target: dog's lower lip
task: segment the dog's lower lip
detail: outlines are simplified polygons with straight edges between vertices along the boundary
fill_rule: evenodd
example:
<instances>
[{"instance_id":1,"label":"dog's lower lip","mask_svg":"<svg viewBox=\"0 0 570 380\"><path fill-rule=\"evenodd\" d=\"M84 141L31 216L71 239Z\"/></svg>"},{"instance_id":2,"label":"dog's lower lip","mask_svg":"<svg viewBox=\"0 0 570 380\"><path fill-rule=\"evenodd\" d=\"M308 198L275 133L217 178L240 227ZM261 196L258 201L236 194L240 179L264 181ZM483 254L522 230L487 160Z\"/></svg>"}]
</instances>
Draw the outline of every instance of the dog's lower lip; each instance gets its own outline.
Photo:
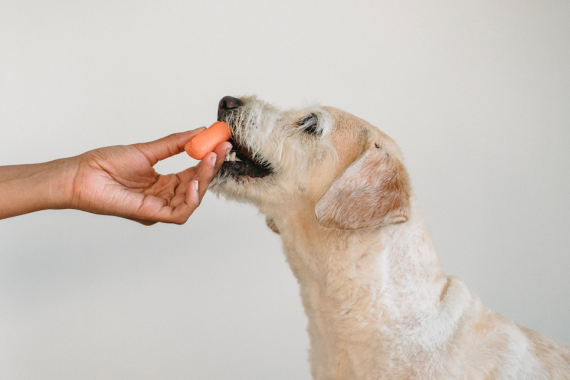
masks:
<instances>
[{"instance_id":1,"label":"dog's lower lip","mask_svg":"<svg viewBox=\"0 0 570 380\"><path fill-rule=\"evenodd\" d=\"M264 177L272 173L271 168L255 159L248 149L240 145L232 137L229 141L233 147L228 159L223 164L219 175L222 176L228 175L234 177L248 176L254 178Z\"/></svg>"},{"instance_id":2,"label":"dog's lower lip","mask_svg":"<svg viewBox=\"0 0 570 380\"><path fill-rule=\"evenodd\" d=\"M264 177L272 173L270 170L259 168L252 161L249 160L245 161L228 161L224 162L220 171L220 175L223 176L225 175L235 177L235 178L244 176L248 176L254 178L259 178Z\"/></svg>"}]
</instances>

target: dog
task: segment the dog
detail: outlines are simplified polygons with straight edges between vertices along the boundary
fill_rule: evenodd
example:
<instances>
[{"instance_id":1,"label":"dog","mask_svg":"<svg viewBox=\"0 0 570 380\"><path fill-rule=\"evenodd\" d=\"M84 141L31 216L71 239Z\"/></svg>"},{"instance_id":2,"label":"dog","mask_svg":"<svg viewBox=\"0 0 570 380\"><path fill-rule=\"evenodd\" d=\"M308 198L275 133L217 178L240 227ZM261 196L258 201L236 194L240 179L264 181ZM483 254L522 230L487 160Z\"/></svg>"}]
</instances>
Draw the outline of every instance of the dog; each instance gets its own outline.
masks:
<instances>
[{"instance_id":1,"label":"dog","mask_svg":"<svg viewBox=\"0 0 570 380\"><path fill-rule=\"evenodd\" d=\"M391 138L364 120L335 108L319 106L283 111L253 96L239 98L225 97L219 103L218 120L227 122L231 129L233 150L210 186L212 191L229 199L254 205L266 216L268 226L281 237L286 258L299 283L303 305L309 321L307 329L310 337L309 358L313 379L570 379L570 348L560 345L485 308L460 280L443 272L411 187L401 151Z\"/></svg>"}]
</instances>

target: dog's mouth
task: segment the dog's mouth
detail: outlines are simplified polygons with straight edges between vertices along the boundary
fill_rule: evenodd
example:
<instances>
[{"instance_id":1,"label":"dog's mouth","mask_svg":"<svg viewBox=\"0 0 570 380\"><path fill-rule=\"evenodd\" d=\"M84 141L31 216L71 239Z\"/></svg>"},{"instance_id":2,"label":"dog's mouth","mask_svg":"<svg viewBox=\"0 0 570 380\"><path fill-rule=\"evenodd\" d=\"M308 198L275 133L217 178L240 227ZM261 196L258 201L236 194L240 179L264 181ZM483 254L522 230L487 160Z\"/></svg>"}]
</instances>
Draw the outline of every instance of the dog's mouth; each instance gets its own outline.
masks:
<instances>
[{"instance_id":1,"label":"dog's mouth","mask_svg":"<svg viewBox=\"0 0 570 380\"><path fill-rule=\"evenodd\" d=\"M231 151L227 156L217 176L227 176L235 178L247 176L254 178L260 178L272 174L271 168L268 164L258 157L253 155L247 148L241 145L232 138L229 141L233 147Z\"/></svg>"}]
</instances>

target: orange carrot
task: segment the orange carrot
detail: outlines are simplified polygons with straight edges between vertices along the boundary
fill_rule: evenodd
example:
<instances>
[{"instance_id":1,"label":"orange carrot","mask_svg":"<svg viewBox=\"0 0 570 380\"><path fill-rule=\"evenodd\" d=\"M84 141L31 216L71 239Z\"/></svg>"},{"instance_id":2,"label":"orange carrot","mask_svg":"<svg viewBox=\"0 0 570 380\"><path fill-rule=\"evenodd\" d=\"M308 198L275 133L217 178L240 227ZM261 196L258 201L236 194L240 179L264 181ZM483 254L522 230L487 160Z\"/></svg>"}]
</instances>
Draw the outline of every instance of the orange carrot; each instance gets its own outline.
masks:
<instances>
[{"instance_id":1,"label":"orange carrot","mask_svg":"<svg viewBox=\"0 0 570 380\"><path fill-rule=\"evenodd\" d=\"M213 152L216 146L222 142L229 140L231 136L231 131L227 123L223 122L217 121L208 128L197 135L185 145L185 150L190 157L199 160L203 159L206 154Z\"/></svg>"}]
</instances>

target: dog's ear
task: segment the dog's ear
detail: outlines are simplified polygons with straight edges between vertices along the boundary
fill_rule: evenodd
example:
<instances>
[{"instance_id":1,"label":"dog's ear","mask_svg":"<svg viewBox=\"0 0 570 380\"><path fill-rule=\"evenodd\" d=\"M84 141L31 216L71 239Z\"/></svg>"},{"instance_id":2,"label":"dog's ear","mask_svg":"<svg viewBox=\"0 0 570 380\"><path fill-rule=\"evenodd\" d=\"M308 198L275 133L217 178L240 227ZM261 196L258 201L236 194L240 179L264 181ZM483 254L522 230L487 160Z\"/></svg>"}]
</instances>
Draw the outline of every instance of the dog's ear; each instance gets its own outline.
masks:
<instances>
[{"instance_id":1,"label":"dog's ear","mask_svg":"<svg viewBox=\"0 0 570 380\"><path fill-rule=\"evenodd\" d=\"M331 186L318 202L315 210L317 219L320 225L324 227L345 230L353 230L404 222L408 219L409 209L410 184L408 175L402 163L398 158L390 156L380 145L376 144L366 151L334 181Z\"/></svg>"}]
</instances>

